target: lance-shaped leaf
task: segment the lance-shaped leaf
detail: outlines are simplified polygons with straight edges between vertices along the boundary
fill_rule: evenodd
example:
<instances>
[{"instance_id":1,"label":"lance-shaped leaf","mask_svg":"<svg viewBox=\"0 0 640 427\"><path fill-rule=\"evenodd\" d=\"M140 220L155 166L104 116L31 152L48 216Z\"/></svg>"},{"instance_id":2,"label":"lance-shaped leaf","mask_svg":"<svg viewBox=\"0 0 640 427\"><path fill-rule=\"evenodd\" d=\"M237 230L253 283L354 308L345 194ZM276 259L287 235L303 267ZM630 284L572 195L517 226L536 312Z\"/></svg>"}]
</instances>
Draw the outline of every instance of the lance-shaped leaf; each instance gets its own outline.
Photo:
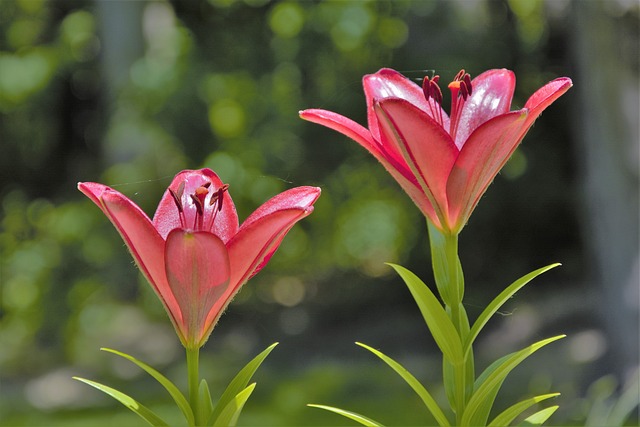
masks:
<instances>
[{"instance_id":1,"label":"lance-shaped leaf","mask_svg":"<svg viewBox=\"0 0 640 427\"><path fill-rule=\"evenodd\" d=\"M349 419L356 421L362 425L369 427L384 427L382 424L369 418L357 413L329 406L324 405L312 404L308 404L307 406L321 409L341 415Z\"/></svg>"},{"instance_id":2,"label":"lance-shaped leaf","mask_svg":"<svg viewBox=\"0 0 640 427\"><path fill-rule=\"evenodd\" d=\"M256 383L252 383L230 400L212 425L214 427L235 427L239 416L246 402L255 388Z\"/></svg>"},{"instance_id":3,"label":"lance-shaped leaf","mask_svg":"<svg viewBox=\"0 0 640 427\"><path fill-rule=\"evenodd\" d=\"M85 383L111 396L118 401L145 420L152 426L169 426L168 424L152 411L129 396L119 391L105 385L86 379L78 377L72 377L75 379Z\"/></svg>"},{"instance_id":4,"label":"lance-shaped leaf","mask_svg":"<svg viewBox=\"0 0 640 427\"><path fill-rule=\"evenodd\" d=\"M202 379L199 387L200 403L198 407L200 414L199 419L204 420L208 419L211 414L212 414L213 410L212 400L210 392L207 381L204 379Z\"/></svg>"},{"instance_id":5,"label":"lance-shaped leaf","mask_svg":"<svg viewBox=\"0 0 640 427\"><path fill-rule=\"evenodd\" d=\"M506 409L492 420L489 424L489 427L500 427L509 425L513 420L523 412L535 404L550 398L552 398L560 395L560 393L551 393L549 394L541 395L530 398L517 403Z\"/></svg>"},{"instance_id":6,"label":"lance-shaped leaf","mask_svg":"<svg viewBox=\"0 0 640 427\"><path fill-rule=\"evenodd\" d=\"M528 417L519 424L520 427L540 426L546 422L553 414L553 413L560 407L556 405L539 411Z\"/></svg>"},{"instance_id":7,"label":"lance-shaped leaf","mask_svg":"<svg viewBox=\"0 0 640 427\"><path fill-rule=\"evenodd\" d=\"M410 372L399 363L377 350L364 344L356 342L356 344L368 350L380 358L405 380L406 383L416 392L438 423L439 426L450 426L449 421L437 403L426 389Z\"/></svg>"},{"instance_id":8,"label":"lance-shaped leaf","mask_svg":"<svg viewBox=\"0 0 640 427\"><path fill-rule=\"evenodd\" d=\"M482 375L483 380L477 384L476 388L467 405L461 419L461 424L466 425L480 425L486 423L477 419L477 414L483 414L479 409L492 406L495 396L496 386L499 386L509 373L524 360L536 351L550 343L565 337L565 335L561 335L539 341L519 351L502 358L499 364L493 364L488 368L489 372Z\"/></svg>"},{"instance_id":9,"label":"lance-shaped leaf","mask_svg":"<svg viewBox=\"0 0 640 427\"><path fill-rule=\"evenodd\" d=\"M518 291L536 277L560 265L559 263L554 263L531 272L515 281L504 290L487 306L476 320L471 328L463 348L465 358L467 357L475 339L486 324L490 319L500 308L507 301Z\"/></svg>"},{"instance_id":10,"label":"lance-shaped leaf","mask_svg":"<svg viewBox=\"0 0 640 427\"><path fill-rule=\"evenodd\" d=\"M215 407L209 418L207 425L211 425L216 420L217 420L222 412L229 403L236 398L238 394L244 390L255 372L264 360L275 347L279 343L274 343L255 357L244 367L243 367L229 384Z\"/></svg>"},{"instance_id":11,"label":"lance-shaped leaf","mask_svg":"<svg viewBox=\"0 0 640 427\"><path fill-rule=\"evenodd\" d=\"M407 269L401 266L393 264L387 264L395 269L402 278L406 284L414 298L436 343L444 355L452 364L457 365L461 364L463 360L462 347L458 333L438 299L424 282L413 273Z\"/></svg>"},{"instance_id":12,"label":"lance-shaped leaf","mask_svg":"<svg viewBox=\"0 0 640 427\"><path fill-rule=\"evenodd\" d=\"M124 358L134 363L158 381L168 392L174 400L184 415L189 425L191 426L195 424L194 414L188 402L184 396L176 386L162 374L147 364L127 354L108 348L101 348L102 351L109 352Z\"/></svg>"}]
</instances>

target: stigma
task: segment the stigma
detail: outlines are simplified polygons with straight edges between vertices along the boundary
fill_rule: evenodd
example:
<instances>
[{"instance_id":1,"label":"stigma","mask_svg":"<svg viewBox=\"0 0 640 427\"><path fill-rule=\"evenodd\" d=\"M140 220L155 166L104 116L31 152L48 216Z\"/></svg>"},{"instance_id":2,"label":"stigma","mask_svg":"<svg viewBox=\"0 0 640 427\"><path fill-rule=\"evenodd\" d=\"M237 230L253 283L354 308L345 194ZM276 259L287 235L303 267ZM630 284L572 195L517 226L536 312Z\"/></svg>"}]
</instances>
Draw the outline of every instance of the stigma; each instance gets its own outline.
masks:
<instances>
[{"instance_id":1,"label":"stigma","mask_svg":"<svg viewBox=\"0 0 640 427\"><path fill-rule=\"evenodd\" d=\"M448 131L451 137L455 140L462 110L464 104L472 93L472 87L471 76L462 69L456 75L453 80L448 86L451 93L451 103L450 126L449 130L445 128L442 110L441 106L443 97L442 92L438 84L440 76L436 75L432 78L425 76L422 86L423 92L428 104L429 112L432 118Z\"/></svg>"}]
</instances>

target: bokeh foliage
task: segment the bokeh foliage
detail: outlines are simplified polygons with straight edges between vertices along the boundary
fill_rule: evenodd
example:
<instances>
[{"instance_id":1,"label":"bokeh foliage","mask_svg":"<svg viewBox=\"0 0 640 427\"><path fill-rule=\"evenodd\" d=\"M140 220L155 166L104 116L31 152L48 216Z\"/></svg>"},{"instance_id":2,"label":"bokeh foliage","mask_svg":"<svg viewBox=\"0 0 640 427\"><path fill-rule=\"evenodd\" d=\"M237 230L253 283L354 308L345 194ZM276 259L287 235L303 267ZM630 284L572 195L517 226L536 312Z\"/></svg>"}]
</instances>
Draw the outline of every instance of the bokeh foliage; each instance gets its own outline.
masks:
<instances>
[{"instance_id":1,"label":"bokeh foliage","mask_svg":"<svg viewBox=\"0 0 640 427\"><path fill-rule=\"evenodd\" d=\"M474 75L488 68L507 67L517 72L515 106L521 106L535 89L558 75L572 75L570 47L572 2L515 0L441 1L344 1L191 0L159 1L1 0L0 5L0 281L0 424L78 425L135 422L69 377L85 373L161 406L167 400L133 368L97 351L100 346L118 348L162 369L179 382L184 375L181 349L159 303L137 272L121 240L101 213L74 189L77 181L101 181L128 195L150 214L173 175L183 168L212 167L228 184L241 219L275 193L296 185L318 185L324 189L313 215L295 227L267 268L242 290L204 348L203 370L213 384L223 385L251 356L273 341L282 342L258 374L259 385L240 422L250 425L327 425L341 421L303 405L315 401L358 410L389 423L417 424L430 421L414 411L420 403L392 375L353 346L355 339L382 348L431 382L438 378L439 363L409 294L384 261L403 264L430 282L425 220L382 168L354 143L326 129L299 120L297 112L304 108L327 108L366 123L361 76L389 66L416 80L436 72L447 82L462 67ZM514 330L498 324L481 349L488 360L532 335L598 329L578 300L569 298L559 315L557 298L579 294L588 274L581 219L574 137L569 124L571 101L564 98L542 117L480 204L460 241L470 303L480 307L515 277L549 262L560 261L565 266L515 303ZM535 379L526 372L512 382L539 393L562 386L565 423L584 421L590 400L582 396L587 383L609 371L599 364L598 334L592 359L571 358L571 347L552 350ZM620 2L607 13L628 27L639 11ZM106 408L95 419L90 407Z\"/></svg>"}]
</instances>

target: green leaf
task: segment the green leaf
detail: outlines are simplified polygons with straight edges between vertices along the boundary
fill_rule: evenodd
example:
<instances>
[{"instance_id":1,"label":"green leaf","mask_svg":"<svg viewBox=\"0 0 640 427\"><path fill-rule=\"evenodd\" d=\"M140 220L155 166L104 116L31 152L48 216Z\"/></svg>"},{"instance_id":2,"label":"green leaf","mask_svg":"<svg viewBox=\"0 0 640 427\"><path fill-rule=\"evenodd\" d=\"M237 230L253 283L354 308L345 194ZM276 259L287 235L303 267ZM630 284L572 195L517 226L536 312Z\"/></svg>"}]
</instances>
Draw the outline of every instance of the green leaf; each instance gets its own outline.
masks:
<instances>
[{"instance_id":1,"label":"green leaf","mask_svg":"<svg viewBox=\"0 0 640 427\"><path fill-rule=\"evenodd\" d=\"M128 360L135 364L152 376L155 379L165 388L174 400L184 415L189 425L191 426L195 425L194 415L191 407L188 401L176 386L162 374L147 364L125 353L119 352L119 351L107 348L101 348L101 350L115 354Z\"/></svg>"},{"instance_id":2,"label":"green leaf","mask_svg":"<svg viewBox=\"0 0 640 427\"><path fill-rule=\"evenodd\" d=\"M439 301L426 284L413 273L407 269L401 266L393 264L388 264L400 275L405 282L414 298L436 343L445 357L455 365L460 365L463 361L462 347L459 335L446 312Z\"/></svg>"},{"instance_id":3,"label":"green leaf","mask_svg":"<svg viewBox=\"0 0 640 427\"><path fill-rule=\"evenodd\" d=\"M257 383L252 383L230 400L212 425L214 427L235 427L239 416L242 410L244 405L253 391Z\"/></svg>"},{"instance_id":4,"label":"green leaf","mask_svg":"<svg viewBox=\"0 0 640 427\"><path fill-rule=\"evenodd\" d=\"M550 416L560 407L556 405L542 410L535 413L524 420L518 425L522 427L529 426L540 426L547 421Z\"/></svg>"},{"instance_id":5,"label":"green leaf","mask_svg":"<svg viewBox=\"0 0 640 427\"><path fill-rule=\"evenodd\" d=\"M401 376L405 381L418 395L422 400L427 408L434 417L440 426L450 426L449 421L436 402L426 389L415 377L400 364L381 352L366 345L358 342L356 344L368 350L377 356L390 366L393 370Z\"/></svg>"},{"instance_id":6,"label":"green leaf","mask_svg":"<svg viewBox=\"0 0 640 427\"><path fill-rule=\"evenodd\" d=\"M239 372L229 384L219 400L209 418L207 425L211 425L213 421L217 419L226 406L243 390L244 390L253 375L264 360L275 347L279 343L274 343L255 357L245 366Z\"/></svg>"},{"instance_id":7,"label":"green leaf","mask_svg":"<svg viewBox=\"0 0 640 427\"><path fill-rule=\"evenodd\" d=\"M495 398L496 387L499 387L509 373L524 360L536 351L550 343L565 337L565 334L539 341L517 352L511 354L500 359L500 363L494 363L487 369L487 373L482 375L483 380L477 383L477 387L467 404L461 420L461 425L475 425L484 424L485 421L480 421L476 418L476 414L481 415L489 411L478 411L482 408L491 407Z\"/></svg>"},{"instance_id":8,"label":"green leaf","mask_svg":"<svg viewBox=\"0 0 640 427\"><path fill-rule=\"evenodd\" d=\"M78 377L72 377L75 379L85 383L109 395L121 403L153 426L168 426L168 424L152 411L129 396L119 391L105 385L93 381Z\"/></svg>"},{"instance_id":9,"label":"green leaf","mask_svg":"<svg viewBox=\"0 0 640 427\"><path fill-rule=\"evenodd\" d=\"M487 306L474 323L470 331L464 344L464 357L466 358L470 350L475 339L486 324L490 319L500 308L508 300L519 290L536 277L562 264L555 263L536 270L522 277L514 282L503 291Z\"/></svg>"},{"instance_id":10,"label":"green leaf","mask_svg":"<svg viewBox=\"0 0 640 427\"><path fill-rule=\"evenodd\" d=\"M200 383L199 389L200 401L198 408L200 412L199 420L207 420L212 413L213 409L212 400L208 384L205 379L202 379Z\"/></svg>"},{"instance_id":11,"label":"green leaf","mask_svg":"<svg viewBox=\"0 0 640 427\"><path fill-rule=\"evenodd\" d=\"M560 395L560 393L549 393L551 394L540 395L524 400L513 405L505 410L497 416L489 423L489 427L500 427L509 425L514 419L527 409L535 404L550 398Z\"/></svg>"},{"instance_id":12,"label":"green leaf","mask_svg":"<svg viewBox=\"0 0 640 427\"><path fill-rule=\"evenodd\" d=\"M362 425L369 427L384 427L383 425L369 418L354 412L348 411L330 406L314 404L308 404L307 406L321 409L329 411L343 416L352 420L356 421Z\"/></svg>"},{"instance_id":13,"label":"green leaf","mask_svg":"<svg viewBox=\"0 0 640 427\"><path fill-rule=\"evenodd\" d=\"M495 399L504 381L504 378L496 383L493 388L487 391L484 404L479 408L474 416L474 422L479 423L482 425L486 424ZM512 355L508 354L495 361L488 367L487 367L477 379L474 384L474 390L477 390L480 385L484 382L489 375L493 372L506 360Z\"/></svg>"}]
</instances>

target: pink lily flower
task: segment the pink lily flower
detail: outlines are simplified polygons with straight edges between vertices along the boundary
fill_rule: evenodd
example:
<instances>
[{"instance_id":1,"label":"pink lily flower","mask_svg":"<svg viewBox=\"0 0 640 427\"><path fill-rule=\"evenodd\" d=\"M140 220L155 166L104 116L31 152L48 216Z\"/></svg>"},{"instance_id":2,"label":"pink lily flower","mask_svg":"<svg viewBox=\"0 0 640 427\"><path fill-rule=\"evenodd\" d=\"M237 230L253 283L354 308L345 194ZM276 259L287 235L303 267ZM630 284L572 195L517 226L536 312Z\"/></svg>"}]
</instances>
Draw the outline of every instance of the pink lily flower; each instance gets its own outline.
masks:
<instances>
[{"instance_id":1,"label":"pink lily flower","mask_svg":"<svg viewBox=\"0 0 640 427\"><path fill-rule=\"evenodd\" d=\"M368 116L368 129L341 115L326 110L310 109L299 112L302 118L336 130L356 141L381 162L423 213L438 229L449 234L459 234L484 192L511 155L541 112L573 85L569 78L555 79L536 91L521 110L510 111L515 84L515 73L505 69L489 70L472 79L463 69L449 85L452 99L450 117L442 108L442 94L438 84L439 76L424 78L422 87L392 69L381 69L377 73L365 76L363 80Z\"/></svg>"},{"instance_id":2,"label":"pink lily flower","mask_svg":"<svg viewBox=\"0 0 640 427\"><path fill-rule=\"evenodd\" d=\"M162 198L152 220L132 201L117 191L98 183L79 183L78 188L96 204L116 227L132 254L137 264L162 302L183 345L189 349L197 349L205 343L223 311L245 282L262 269L279 246L283 238L295 223L312 212L314 203L320 195L320 189L315 187L297 187L275 196L252 213L240 227L234 204L227 190L228 186L210 169L184 170L177 174Z\"/></svg>"}]
</instances>

